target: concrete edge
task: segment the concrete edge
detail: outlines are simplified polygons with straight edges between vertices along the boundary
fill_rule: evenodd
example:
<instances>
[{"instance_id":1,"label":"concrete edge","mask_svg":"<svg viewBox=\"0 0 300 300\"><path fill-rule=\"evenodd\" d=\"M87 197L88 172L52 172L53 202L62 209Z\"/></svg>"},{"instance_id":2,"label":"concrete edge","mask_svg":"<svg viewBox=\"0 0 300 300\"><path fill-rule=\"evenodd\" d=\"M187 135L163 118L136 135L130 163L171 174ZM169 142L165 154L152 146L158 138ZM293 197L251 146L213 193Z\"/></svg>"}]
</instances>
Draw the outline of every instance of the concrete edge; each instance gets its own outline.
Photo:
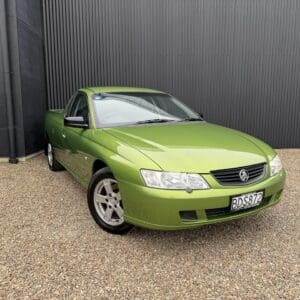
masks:
<instances>
[{"instance_id":1,"label":"concrete edge","mask_svg":"<svg viewBox=\"0 0 300 300\"><path fill-rule=\"evenodd\" d=\"M25 161L35 157L43 153L45 151L41 150L39 151L34 153L23 157L18 157L19 162L25 162ZM9 158L7 157L0 157L0 163L7 163L9 162Z\"/></svg>"}]
</instances>

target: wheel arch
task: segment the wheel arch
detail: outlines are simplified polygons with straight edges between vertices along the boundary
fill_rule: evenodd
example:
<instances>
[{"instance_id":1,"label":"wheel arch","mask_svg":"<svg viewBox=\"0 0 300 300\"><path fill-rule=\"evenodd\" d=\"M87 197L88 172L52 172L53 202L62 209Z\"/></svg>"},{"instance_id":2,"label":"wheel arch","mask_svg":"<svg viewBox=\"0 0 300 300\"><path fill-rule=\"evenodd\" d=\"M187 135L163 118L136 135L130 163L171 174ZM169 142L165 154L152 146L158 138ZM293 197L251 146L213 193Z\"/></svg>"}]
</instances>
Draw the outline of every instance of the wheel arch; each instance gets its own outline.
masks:
<instances>
[{"instance_id":1,"label":"wheel arch","mask_svg":"<svg viewBox=\"0 0 300 300\"><path fill-rule=\"evenodd\" d=\"M97 172L97 171L106 167L107 167L111 170L112 169L108 166L109 165L102 160L98 159L96 159L93 164L92 169L92 174L96 174L94 173Z\"/></svg>"}]
</instances>

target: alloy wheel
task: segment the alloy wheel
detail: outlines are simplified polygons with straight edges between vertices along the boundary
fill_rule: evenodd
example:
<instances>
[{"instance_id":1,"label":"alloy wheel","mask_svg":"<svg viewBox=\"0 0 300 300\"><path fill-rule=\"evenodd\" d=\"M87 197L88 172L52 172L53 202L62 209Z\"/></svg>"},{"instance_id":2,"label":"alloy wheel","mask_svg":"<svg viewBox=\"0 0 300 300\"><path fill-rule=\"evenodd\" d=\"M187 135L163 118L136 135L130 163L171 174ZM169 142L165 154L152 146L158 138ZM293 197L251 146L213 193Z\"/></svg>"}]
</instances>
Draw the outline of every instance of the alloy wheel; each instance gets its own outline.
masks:
<instances>
[{"instance_id":1,"label":"alloy wheel","mask_svg":"<svg viewBox=\"0 0 300 300\"><path fill-rule=\"evenodd\" d=\"M98 183L95 188L94 193L94 204L97 213L100 218L107 224L112 226L116 226L121 225L124 221L124 212L120 192L118 186L117 180L110 178L105 178Z\"/></svg>"}]
</instances>

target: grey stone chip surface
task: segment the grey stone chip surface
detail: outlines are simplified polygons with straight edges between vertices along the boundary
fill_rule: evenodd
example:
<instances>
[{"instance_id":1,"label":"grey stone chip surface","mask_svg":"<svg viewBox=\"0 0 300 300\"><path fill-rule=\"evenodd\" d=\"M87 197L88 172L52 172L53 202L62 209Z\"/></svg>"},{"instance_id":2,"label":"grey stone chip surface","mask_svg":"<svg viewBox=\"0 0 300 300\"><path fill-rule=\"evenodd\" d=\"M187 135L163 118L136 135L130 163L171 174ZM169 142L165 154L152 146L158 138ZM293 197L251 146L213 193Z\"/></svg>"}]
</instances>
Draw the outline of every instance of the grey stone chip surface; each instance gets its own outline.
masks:
<instances>
[{"instance_id":1,"label":"grey stone chip surface","mask_svg":"<svg viewBox=\"0 0 300 300\"><path fill-rule=\"evenodd\" d=\"M125 236L111 235L101 230L92 219L88 210L85 190L66 172L51 172L43 155L16 165L0 163L0 299L9 299L165 299L295 299L300 298L299 263L299 253L300 169L300 150L278 150L287 172L287 182L282 200L278 205L251 217L227 223L206 226L194 230L170 232L151 231L137 228Z\"/></svg>"}]
</instances>

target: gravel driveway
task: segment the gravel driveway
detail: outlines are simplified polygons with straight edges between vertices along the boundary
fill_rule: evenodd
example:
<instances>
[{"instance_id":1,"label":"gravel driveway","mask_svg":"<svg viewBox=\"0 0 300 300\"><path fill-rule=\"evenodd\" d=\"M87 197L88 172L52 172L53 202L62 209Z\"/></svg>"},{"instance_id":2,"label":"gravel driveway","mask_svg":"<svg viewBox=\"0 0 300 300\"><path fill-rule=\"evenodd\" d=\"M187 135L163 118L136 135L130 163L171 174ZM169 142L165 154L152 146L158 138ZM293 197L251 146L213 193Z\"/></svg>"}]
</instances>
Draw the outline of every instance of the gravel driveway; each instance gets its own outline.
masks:
<instances>
[{"instance_id":1,"label":"gravel driveway","mask_svg":"<svg viewBox=\"0 0 300 300\"><path fill-rule=\"evenodd\" d=\"M189 231L165 232L135 229L126 236L115 236L104 232L95 224L88 211L85 192L67 172L54 173L48 170L45 157L41 155L24 163L13 165L4 163L0 164L0 232L1 236L0 253L0 299L23 299L27 297L31 299L66 298L87 299L91 298L104 299L220 299L229 298L258 299L300 299L299 251L300 171L300 150L280 150L279 152L287 172L287 181L286 188L282 201L276 206L254 216L232 222L208 226Z\"/></svg>"}]
</instances>

